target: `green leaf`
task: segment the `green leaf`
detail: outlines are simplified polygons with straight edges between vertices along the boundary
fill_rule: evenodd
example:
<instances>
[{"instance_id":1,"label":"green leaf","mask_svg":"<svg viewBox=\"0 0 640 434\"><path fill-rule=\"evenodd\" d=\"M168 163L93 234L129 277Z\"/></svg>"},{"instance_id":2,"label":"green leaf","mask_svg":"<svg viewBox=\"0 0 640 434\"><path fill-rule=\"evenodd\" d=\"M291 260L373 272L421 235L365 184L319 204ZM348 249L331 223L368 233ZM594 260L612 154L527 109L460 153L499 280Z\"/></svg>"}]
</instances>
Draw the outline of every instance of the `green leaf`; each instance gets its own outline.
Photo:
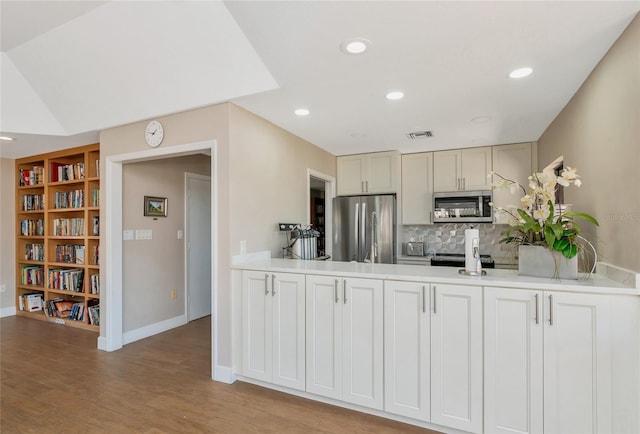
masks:
<instances>
[{"instance_id":1,"label":"green leaf","mask_svg":"<svg viewBox=\"0 0 640 434\"><path fill-rule=\"evenodd\" d=\"M567 239L558 239L554 244L553 249L554 247L554 250L563 252L570 244L569 240Z\"/></svg>"},{"instance_id":2,"label":"green leaf","mask_svg":"<svg viewBox=\"0 0 640 434\"><path fill-rule=\"evenodd\" d=\"M570 218L575 218L573 217L581 218L597 226L599 226L598 222L595 218L588 214L579 212L567 211L564 215Z\"/></svg>"},{"instance_id":3,"label":"green leaf","mask_svg":"<svg viewBox=\"0 0 640 434\"><path fill-rule=\"evenodd\" d=\"M562 252L563 256L564 256L569 259L570 259L576 256L577 254L578 249L576 244L569 244Z\"/></svg>"},{"instance_id":4,"label":"green leaf","mask_svg":"<svg viewBox=\"0 0 640 434\"><path fill-rule=\"evenodd\" d=\"M549 247L554 247L554 243L556 242L556 237L554 232L550 225L546 225L545 228L545 239Z\"/></svg>"}]
</instances>

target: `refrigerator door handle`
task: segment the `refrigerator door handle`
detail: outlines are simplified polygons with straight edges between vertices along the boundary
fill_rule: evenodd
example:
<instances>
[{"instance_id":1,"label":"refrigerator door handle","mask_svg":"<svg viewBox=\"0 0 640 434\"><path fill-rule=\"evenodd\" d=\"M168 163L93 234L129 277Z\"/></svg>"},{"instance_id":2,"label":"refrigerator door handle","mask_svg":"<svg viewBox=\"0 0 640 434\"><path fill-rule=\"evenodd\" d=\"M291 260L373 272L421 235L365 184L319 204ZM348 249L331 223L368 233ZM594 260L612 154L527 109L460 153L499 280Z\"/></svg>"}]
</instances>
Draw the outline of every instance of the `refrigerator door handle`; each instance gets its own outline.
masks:
<instances>
[{"instance_id":1,"label":"refrigerator door handle","mask_svg":"<svg viewBox=\"0 0 640 434\"><path fill-rule=\"evenodd\" d=\"M366 203L363 202L362 205L361 222L359 240L360 261L363 262L365 261L367 254L366 243L365 245L366 239Z\"/></svg>"},{"instance_id":2,"label":"refrigerator door handle","mask_svg":"<svg viewBox=\"0 0 640 434\"><path fill-rule=\"evenodd\" d=\"M354 243L356 254L356 258L354 259L358 260L359 258L359 246L358 242L359 234L359 217L360 219L359 212L359 203L355 203L355 212L354 239Z\"/></svg>"}]
</instances>

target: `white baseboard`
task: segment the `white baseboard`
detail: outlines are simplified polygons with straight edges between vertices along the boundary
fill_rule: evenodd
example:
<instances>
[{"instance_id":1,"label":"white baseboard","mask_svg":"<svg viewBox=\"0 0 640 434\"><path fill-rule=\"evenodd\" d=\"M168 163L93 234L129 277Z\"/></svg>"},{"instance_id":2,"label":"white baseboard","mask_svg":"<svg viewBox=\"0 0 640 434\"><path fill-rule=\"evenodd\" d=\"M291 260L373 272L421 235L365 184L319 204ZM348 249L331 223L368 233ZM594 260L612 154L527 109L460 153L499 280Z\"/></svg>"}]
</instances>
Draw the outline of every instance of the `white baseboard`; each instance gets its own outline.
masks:
<instances>
[{"instance_id":1,"label":"white baseboard","mask_svg":"<svg viewBox=\"0 0 640 434\"><path fill-rule=\"evenodd\" d=\"M234 383L236 381L236 377L233 373L233 371L231 367L216 365L214 368L213 380L225 383L230 384Z\"/></svg>"},{"instance_id":2,"label":"white baseboard","mask_svg":"<svg viewBox=\"0 0 640 434\"><path fill-rule=\"evenodd\" d=\"M16 308L15 306L11 306L11 307L0 308L0 318L11 316L15 316L16 314Z\"/></svg>"},{"instance_id":3,"label":"white baseboard","mask_svg":"<svg viewBox=\"0 0 640 434\"><path fill-rule=\"evenodd\" d=\"M185 314L176 317L156 323L123 333L123 345L124 345L149 337L166 331L186 324L187 323ZM100 340L99 342L99 349L100 347Z\"/></svg>"}]
</instances>

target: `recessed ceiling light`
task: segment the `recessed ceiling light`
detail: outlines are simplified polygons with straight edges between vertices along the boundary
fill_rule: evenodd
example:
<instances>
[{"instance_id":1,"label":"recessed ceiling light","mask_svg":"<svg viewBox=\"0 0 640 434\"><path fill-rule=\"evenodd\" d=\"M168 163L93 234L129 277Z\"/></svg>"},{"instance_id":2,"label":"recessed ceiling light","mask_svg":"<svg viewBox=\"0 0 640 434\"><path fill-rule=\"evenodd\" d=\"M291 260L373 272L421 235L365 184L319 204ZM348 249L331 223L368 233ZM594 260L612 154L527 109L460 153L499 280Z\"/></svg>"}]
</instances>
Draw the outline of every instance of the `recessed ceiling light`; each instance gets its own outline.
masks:
<instances>
[{"instance_id":1,"label":"recessed ceiling light","mask_svg":"<svg viewBox=\"0 0 640 434\"><path fill-rule=\"evenodd\" d=\"M388 100L399 100L403 98L404 97L404 93L401 91L397 90L395 91L391 91L389 92L385 95Z\"/></svg>"},{"instance_id":2,"label":"recessed ceiling light","mask_svg":"<svg viewBox=\"0 0 640 434\"><path fill-rule=\"evenodd\" d=\"M509 77L514 78L522 78L527 76L531 74L533 70L529 67L524 67L512 71L509 75Z\"/></svg>"},{"instance_id":3,"label":"recessed ceiling light","mask_svg":"<svg viewBox=\"0 0 640 434\"><path fill-rule=\"evenodd\" d=\"M12 141L16 139L6 136L0 136L0 140L7 141Z\"/></svg>"},{"instance_id":4,"label":"recessed ceiling light","mask_svg":"<svg viewBox=\"0 0 640 434\"><path fill-rule=\"evenodd\" d=\"M346 54L361 54L365 52L369 47L370 43L367 39L361 38L352 38L342 42L340 46L341 51Z\"/></svg>"},{"instance_id":5,"label":"recessed ceiling light","mask_svg":"<svg viewBox=\"0 0 640 434\"><path fill-rule=\"evenodd\" d=\"M310 114L310 110L306 108L299 108L294 110L294 114L301 117L307 116Z\"/></svg>"}]
</instances>

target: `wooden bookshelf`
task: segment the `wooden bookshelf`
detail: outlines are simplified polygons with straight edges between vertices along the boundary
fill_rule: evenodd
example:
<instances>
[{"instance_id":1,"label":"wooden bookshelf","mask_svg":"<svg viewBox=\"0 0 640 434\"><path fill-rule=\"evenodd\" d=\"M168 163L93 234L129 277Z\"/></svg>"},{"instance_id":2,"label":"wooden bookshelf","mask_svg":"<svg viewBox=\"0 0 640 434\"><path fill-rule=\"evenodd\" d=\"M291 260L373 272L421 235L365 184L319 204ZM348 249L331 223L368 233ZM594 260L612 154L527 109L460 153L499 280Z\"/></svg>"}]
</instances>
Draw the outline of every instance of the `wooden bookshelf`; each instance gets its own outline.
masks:
<instances>
[{"instance_id":1,"label":"wooden bookshelf","mask_svg":"<svg viewBox=\"0 0 640 434\"><path fill-rule=\"evenodd\" d=\"M99 172L99 143L16 160L16 306L18 315L36 319L99 332L99 325L94 324L94 314L100 303L99 284L100 207L99 200L100 179ZM29 311L29 307L38 297L43 300L43 310ZM69 311L70 316L55 316L64 310ZM26 294L35 294L28 303Z\"/></svg>"}]
</instances>

